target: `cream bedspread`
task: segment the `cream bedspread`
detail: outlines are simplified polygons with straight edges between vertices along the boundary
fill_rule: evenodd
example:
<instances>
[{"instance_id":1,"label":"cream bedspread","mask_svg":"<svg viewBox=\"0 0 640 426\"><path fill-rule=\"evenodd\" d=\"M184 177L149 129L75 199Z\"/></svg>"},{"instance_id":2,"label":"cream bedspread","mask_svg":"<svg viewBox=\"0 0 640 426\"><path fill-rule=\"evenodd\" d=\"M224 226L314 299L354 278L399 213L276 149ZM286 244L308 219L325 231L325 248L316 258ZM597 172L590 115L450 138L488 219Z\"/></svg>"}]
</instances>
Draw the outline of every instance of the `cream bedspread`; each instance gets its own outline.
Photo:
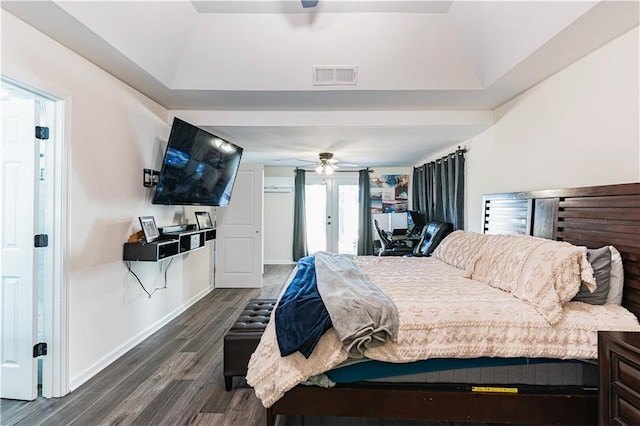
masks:
<instances>
[{"instance_id":1,"label":"cream bedspread","mask_svg":"<svg viewBox=\"0 0 640 426\"><path fill-rule=\"evenodd\" d=\"M612 305L592 306L577 301L564 304L562 318L552 326L530 305L497 288L464 277L465 272L432 258L372 257L356 257L356 262L375 284L393 300L399 311L399 329L397 342L388 342L383 346L367 349L364 356L372 359L394 362L407 362L431 358L472 358L484 356L499 357L545 357L565 359L597 359L597 330L640 331L640 326L635 316L622 307ZM347 354L332 328L325 334L308 360L298 353L281 358L277 344L273 317L249 363L247 380L265 407L269 407L288 390L312 376L327 371L347 359Z\"/></svg>"}]
</instances>

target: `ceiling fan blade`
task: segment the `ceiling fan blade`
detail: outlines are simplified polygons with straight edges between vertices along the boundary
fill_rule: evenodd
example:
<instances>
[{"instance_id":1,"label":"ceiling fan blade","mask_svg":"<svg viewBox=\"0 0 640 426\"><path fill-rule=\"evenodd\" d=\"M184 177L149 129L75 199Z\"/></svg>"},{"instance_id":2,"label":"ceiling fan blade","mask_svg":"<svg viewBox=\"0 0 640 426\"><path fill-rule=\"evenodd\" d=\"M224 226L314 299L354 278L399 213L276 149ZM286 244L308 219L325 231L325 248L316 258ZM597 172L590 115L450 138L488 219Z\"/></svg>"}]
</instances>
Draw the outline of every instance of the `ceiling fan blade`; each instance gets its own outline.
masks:
<instances>
[{"instance_id":1,"label":"ceiling fan blade","mask_svg":"<svg viewBox=\"0 0 640 426\"><path fill-rule=\"evenodd\" d=\"M294 160L303 163L313 164L317 164L318 162L317 160L313 160L299 159Z\"/></svg>"},{"instance_id":2,"label":"ceiling fan blade","mask_svg":"<svg viewBox=\"0 0 640 426\"><path fill-rule=\"evenodd\" d=\"M339 165L343 167L359 167L359 165L354 163L351 163L339 162Z\"/></svg>"}]
</instances>

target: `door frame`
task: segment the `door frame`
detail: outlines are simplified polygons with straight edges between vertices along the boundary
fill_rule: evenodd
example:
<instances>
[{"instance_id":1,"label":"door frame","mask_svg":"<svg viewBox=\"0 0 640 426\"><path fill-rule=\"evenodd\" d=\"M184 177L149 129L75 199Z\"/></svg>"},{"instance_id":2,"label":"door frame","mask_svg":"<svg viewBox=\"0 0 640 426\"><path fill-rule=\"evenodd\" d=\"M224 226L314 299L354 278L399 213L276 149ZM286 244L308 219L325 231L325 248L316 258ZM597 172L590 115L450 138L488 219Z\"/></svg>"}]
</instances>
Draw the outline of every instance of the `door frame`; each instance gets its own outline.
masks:
<instances>
[{"instance_id":1,"label":"door frame","mask_svg":"<svg viewBox=\"0 0 640 426\"><path fill-rule=\"evenodd\" d=\"M47 398L64 396L69 393L68 318L68 273L66 260L69 252L68 224L70 207L68 194L70 187L69 182L71 127L71 95L42 81L15 72L3 66L0 69L0 79L7 83L18 87L54 102L55 108L55 121L52 138L54 141L51 158L47 166L53 187L51 201L46 214L52 227L49 233L53 235L49 240L52 254L51 277L51 285L45 285L43 298L44 338L48 345L48 354L43 357L42 396Z\"/></svg>"}]
</instances>

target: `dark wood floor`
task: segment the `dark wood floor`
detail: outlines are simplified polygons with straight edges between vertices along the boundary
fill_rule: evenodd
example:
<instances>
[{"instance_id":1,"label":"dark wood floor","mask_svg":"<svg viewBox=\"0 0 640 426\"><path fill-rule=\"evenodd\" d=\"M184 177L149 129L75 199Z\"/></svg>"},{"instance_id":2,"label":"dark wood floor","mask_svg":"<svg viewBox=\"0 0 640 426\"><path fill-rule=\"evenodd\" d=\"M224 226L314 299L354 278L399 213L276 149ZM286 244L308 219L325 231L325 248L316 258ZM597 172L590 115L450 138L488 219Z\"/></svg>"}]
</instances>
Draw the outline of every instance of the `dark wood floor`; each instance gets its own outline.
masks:
<instances>
[{"instance_id":1,"label":"dark wood floor","mask_svg":"<svg viewBox=\"0 0 640 426\"><path fill-rule=\"evenodd\" d=\"M262 289L216 289L160 330L138 345L79 388L63 398L46 399L40 398L32 402L2 400L0 407L0 424L5 425L123 425L127 424L148 425L179 425L183 424L206 425L265 425L264 409L250 388L236 379L234 390L225 393L222 372L222 337L249 299L259 297L276 298L292 269L293 265L266 265Z\"/></svg>"},{"instance_id":2,"label":"dark wood floor","mask_svg":"<svg viewBox=\"0 0 640 426\"><path fill-rule=\"evenodd\" d=\"M266 265L262 289L216 289L167 325L123 356L79 388L63 398L46 399L40 398L32 402L2 400L0 406L0 425L145 425L262 426L266 424L265 410L250 388L241 378L236 378L231 392L225 392L222 371L222 337L250 298L276 298L292 270L290 265ZM299 417L278 417L277 426L433 426L443 424L412 421L397 421L370 419Z\"/></svg>"}]
</instances>

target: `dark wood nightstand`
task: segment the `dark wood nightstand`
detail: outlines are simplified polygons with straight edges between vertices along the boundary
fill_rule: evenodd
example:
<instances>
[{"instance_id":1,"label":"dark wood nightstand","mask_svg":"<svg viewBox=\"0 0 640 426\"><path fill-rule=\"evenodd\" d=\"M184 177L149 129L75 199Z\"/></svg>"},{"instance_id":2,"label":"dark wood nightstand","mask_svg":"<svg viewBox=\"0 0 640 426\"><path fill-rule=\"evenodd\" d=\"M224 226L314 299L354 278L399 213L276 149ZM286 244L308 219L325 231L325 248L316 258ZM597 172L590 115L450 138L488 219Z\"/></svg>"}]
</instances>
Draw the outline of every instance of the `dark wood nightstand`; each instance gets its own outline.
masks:
<instances>
[{"instance_id":1,"label":"dark wood nightstand","mask_svg":"<svg viewBox=\"0 0 640 426\"><path fill-rule=\"evenodd\" d=\"M600 331L598 335L599 365L599 426L618 425L640 425L640 332Z\"/></svg>"}]
</instances>

